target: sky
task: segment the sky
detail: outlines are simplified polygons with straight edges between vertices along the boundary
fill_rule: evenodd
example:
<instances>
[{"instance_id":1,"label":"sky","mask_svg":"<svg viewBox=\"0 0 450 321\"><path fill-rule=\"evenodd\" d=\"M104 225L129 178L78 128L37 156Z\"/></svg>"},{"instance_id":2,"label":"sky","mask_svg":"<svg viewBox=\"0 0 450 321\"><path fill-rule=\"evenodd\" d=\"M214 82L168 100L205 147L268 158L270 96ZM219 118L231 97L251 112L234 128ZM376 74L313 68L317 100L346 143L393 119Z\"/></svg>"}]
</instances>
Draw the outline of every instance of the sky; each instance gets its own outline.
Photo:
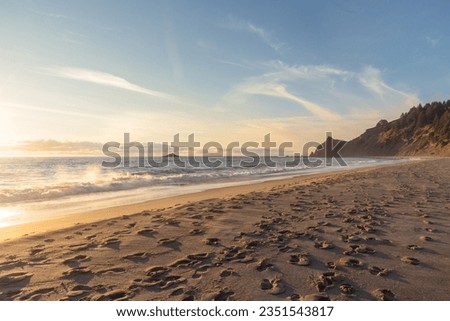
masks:
<instances>
[{"instance_id":1,"label":"sky","mask_svg":"<svg viewBox=\"0 0 450 321\"><path fill-rule=\"evenodd\" d=\"M123 133L129 133L132 140L144 143L171 141L178 132L182 141L192 132L201 145L214 140L226 146L229 142L261 141L268 132L276 143L293 142L297 151L307 141L324 141L326 132L332 132L334 138L353 139L382 119L392 120L419 103L447 100L450 95L450 36L450 1L244 1L68 1L2 1L0 13L0 154L82 154L99 153L102 144L111 141L123 142Z\"/></svg>"}]
</instances>

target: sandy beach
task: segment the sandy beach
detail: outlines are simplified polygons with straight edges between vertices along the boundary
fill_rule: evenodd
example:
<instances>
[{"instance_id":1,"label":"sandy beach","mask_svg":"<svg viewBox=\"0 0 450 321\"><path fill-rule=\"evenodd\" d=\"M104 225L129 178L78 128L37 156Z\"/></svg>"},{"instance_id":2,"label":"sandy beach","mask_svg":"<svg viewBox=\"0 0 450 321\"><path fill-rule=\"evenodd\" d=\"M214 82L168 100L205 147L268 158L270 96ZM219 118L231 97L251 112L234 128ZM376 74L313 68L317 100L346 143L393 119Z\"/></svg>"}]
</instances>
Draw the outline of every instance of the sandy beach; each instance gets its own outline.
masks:
<instances>
[{"instance_id":1,"label":"sandy beach","mask_svg":"<svg viewBox=\"0 0 450 321\"><path fill-rule=\"evenodd\" d=\"M0 300L327 300L450 300L450 176L450 158L439 159L310 176L214 190L115 209L107 209L86 215L1 230L2 238L0 254Z\"/></svg>"}]
</instances>

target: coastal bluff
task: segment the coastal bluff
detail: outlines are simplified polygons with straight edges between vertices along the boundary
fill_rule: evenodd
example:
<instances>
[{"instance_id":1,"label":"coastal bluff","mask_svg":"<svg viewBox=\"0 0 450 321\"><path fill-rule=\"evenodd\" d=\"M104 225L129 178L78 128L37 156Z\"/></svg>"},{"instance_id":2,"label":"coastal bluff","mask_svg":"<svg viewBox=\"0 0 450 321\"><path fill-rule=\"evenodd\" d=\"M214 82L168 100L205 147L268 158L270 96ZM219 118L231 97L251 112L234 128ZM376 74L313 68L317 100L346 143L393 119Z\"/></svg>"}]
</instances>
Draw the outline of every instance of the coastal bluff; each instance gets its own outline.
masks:
<instances>
[{"instance_id":1,"label":"coastal bluff","mask_svg":"<svg viewBox=\"0 0 450 321\"><path fill-rule=\"evenodd\" d=\"M434 102L416 106L411 108L408 113L404 113L397 119L389 122L386 120L380 120L375 127L367 129L363 134L349 141L329 138L327 141L317 147L316 151L310 155L314 157L325 157L325 150L330 151L329 148L334 147L338 144L342 146L338 153L343 157L358 157L397 156L450 156L450 99L445 102Z\"/></svg>"}]
</instances>

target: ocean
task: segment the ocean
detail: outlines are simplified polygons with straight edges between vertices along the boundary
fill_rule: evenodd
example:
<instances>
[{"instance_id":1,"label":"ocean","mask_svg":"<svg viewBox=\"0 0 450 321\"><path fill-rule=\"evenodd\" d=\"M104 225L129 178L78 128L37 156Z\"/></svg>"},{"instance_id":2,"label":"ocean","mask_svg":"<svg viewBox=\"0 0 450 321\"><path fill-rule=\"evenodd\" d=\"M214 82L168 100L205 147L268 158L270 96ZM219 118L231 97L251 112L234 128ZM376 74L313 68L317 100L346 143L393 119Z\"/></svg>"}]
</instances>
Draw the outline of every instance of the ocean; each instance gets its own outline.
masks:
<instances>
[{"instance_id":1,"label":"ocean","mask_svg":"<svg viewBox=\"0 0 450 321\"><path fill-rule=\"evenodd\" d=\"M109 159L102 157L59 157L37 158L22 157L8 158L0 158L0 227L66 216L72 214L110 207L136 203L220 187L247 184L257 182L344 169L349 170L355 168L406 161L409 159L387 158L345 158L347 166L343 167L335 162L332 166L325 166L325 163L312 167L301 163L292 165L293 158L283 157L273 158L274 163L269 166L262 161L255 166L248 163L249 159L243 157L223 158L215 158L223 164L214 168L201 163L199 167L188 165L181 168L174 163L181 161L187 163L189 159L181 157L177 159L169 158L167 166L139 166L139 158L131 158L129 167L120 166L113 168L102 166L102 162Z\"/></svg>"}]
</instances>

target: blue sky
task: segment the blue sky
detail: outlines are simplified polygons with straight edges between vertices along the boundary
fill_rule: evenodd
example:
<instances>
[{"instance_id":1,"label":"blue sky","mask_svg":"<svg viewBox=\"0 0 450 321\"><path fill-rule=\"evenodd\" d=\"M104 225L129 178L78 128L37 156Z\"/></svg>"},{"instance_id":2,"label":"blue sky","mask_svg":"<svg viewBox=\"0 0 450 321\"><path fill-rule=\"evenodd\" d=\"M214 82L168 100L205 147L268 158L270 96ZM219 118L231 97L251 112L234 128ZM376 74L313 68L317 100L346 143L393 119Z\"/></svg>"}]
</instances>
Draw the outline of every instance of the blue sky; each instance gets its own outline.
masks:
<instances>
[{"instance_id":1,"label":"blue sky","mask_svg":"<svg viewBox=\"0 0 450 321\"><path fill-rule=\"evenodd\" d=\"M176 132L184 137L193 132L202 143L215 139L224 144L236 140L261 140L269 131L275 141L293 141L297 149L307 140L323 141L325 131L333 131L335 137L351 139L382 118L393 119L420 102L449 99L450 90L450 72L448 56L450 45L450 1L167 1L3 1L0 16L0 125L3 150L39 151L58 148L60 142L69 145L74 142L86 142L86 149L96 148L94 142L120 141L124 132L130 132L132 139L158 142L171 140Z\"/></svg>"}]
</instances>

